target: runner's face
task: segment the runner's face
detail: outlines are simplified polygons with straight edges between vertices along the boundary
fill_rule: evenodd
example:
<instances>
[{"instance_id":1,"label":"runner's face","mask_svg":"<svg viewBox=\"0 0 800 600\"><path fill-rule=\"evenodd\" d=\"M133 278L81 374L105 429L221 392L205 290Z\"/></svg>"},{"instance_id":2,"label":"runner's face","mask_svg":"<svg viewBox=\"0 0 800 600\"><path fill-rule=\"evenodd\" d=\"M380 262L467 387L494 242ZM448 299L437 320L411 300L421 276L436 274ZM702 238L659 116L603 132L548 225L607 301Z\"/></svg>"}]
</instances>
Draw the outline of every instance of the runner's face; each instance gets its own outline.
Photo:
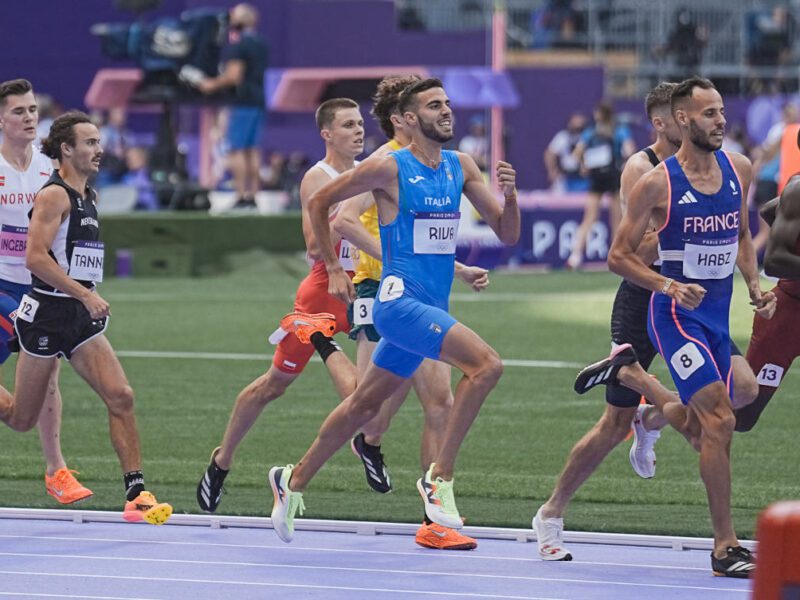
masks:
<instances>
[{"instance_id":1,"label":"runner's face","mask_svg":"<svg viewBox=\"0 0 800 600\"><path fill-rule=\"evenodd\" d=\"M719 150L723 144L726 121L724 114L724 107L721 95L715 89L707 90L700 88L695 88L692 98L687 105L686 116L688 120L688 138L698 148L711 152Z\"/></svg>"},{"instance_id":2,"label":"runner's face","mask_svg":"<svg viewBox=\"0 0 800 600\"><path fill-rule=\"evenodd\" d=\"M99 171L100 162L103 152L100 142L100 135L98 130L95 125L88 123L80 123L74 126L75 136L75 146L71 147L66 144L62 144L62 154L65 160L69 161L73 168L78 172L83 175L89 176L95 174Z\"/></svg>"},{"instance_id":3,"label":"runner's face","mask_svg":"<svg viewBox=\"0 0 800 600\"><path fill-rule=\"evenodd\" d=\"M36 129L39 119L37 102L32 91L21 95L12 95L7 97L4 105L0 111L0 123L3 135L8 137L9 141L22 142L33 142L36 138Z\"/></svg>"},{"instance_id":4,"label":"runner's face","mask_svg":"<svg viewBox=\"0 0 800 600\"><path fill-rule=\"evenodd\" d=\"M432 88L417 95L417 117L421 131L427 138L443 144L453 138L454 117L450 105L450 100L443 88Z\"/></svg>"},{"instance_id":5,"label":"runner's face","mask_svg":"<svg viewBox=\"0 0 800 600\"><path fill-rule=\"evenodd\" d=\"M364 121L358 108L346 108L336 111L333 121L328 129L330 136L329 140L331 144L336 150L345 154L350 155L354 158L363 152L364 146Z\"/></svg>"},{"instance_id":6,"label":"runner's face","mask_svg":"<svg viewBox=\"0 0 800 600\"><path fill-rule=\"evenodd\" d=\"M653 116L654 124L659 134L665 138L672 146L680 147L682 139L680 128L671 113L669 105L662 108L656 109Z\"/></svg>"}]
</instances>

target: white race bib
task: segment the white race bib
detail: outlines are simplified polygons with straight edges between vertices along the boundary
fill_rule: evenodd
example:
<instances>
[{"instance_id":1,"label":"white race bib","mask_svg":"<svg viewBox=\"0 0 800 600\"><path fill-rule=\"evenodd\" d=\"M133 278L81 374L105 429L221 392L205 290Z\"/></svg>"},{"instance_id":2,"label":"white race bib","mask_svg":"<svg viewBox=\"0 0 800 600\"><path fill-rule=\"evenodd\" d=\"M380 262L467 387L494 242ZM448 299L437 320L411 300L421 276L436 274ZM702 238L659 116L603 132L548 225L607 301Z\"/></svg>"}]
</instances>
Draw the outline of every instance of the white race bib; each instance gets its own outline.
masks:
<instances>
[{"instance_id":1,"label":"white race bib","mask_svg":"<svg viewBox=\"0 0 800 600\"><path fill-rule=\"evenodd\" d=\"M687 342L672 355L670 362L676 372L682 380L686 380L696 371L705 364L705 359L695 343L691 342Z\"/></svg>"},{"instance_id":2,"label":"white race bib","mask_svg":"<svg viewBox=\"0 0 800 600\"><path fill-rule=\"evenodd\" d=\"M432 213L416 213L414 217L414 254L454 254L456 250L456 244L461 212L434 212Z\"/></svg>"},{"instance_id":3,"label":"white race bib","mask_svg":"<svg viewBox=\"0 0 800 600\"><path fill-rule=\"evenodd\" d=\"M27 322L33 322L35 316L39 306L39 302L26 294L23 295L19 306L16 312L16 318L20 319Z\"/></svg>"},{"instance_id":4,"label":"white race bib","mask_svg":"<svg viewBox=\"0 0 800 600\"><path fill-rule=\"evenodd\" d=\"M75 242L73 249L68 273L70 277L79 281L102 282L103 278L104 244L99 241L89 241L79 240Z\"/></svg>"},{"instance_id":5,"label":"white race bib","mask_svg":"<svg viewBox=\"0 0 800 600\"><path fill-rule=\"evenodd\" d=\"M20 259L24 259L26 249L27 231L27 227L22 227L3 224L0 230L0 257L6 257Z\"/></svg>"},{"instance_id":6,"label":"white race bib","mask_svg":"<svg viewBox=\"0 0 800 600\"><path fill-rule=\"evenodd\" d=\"M355 251L355 247L350 244L347 240L342 239L340 242L338 258L341 265L345 271L355 271L354 260L353 255Z\"/></svg>"},{"instance_id":7,"label":"white race bib","mask_svg":"<svg viewBox=\"0 0 800 600\"><path fill-rule=\"evenodd\" d=\"M599 169L607 167L611 165L613 160L612 149L610 145L604 143L604 145L588 148L584 151L583 160L584 164L587 169Z\"/></svg>"},{"instance_id":8,"label":"white race bib","mask_svg":"<svg viewBox=\"0 0 800 600\"><path fill-rule=\"evenodd\" d=\"M378 297L381 302L389 302L398 299L403 295L404 289L404 284L403 279L395 276L386 276L381 283Z\"/></svg>"},{"instance_id":9,"label":"white race bib","mask_svg":"<svg viewBox=\"0 0 800 600\"><path fill-rule=\"evenodd\" d=\"M766 363L759 372L757 376L757 381L759 385L776 388L780 385L784 372L784 367L770 363Z\"/></svg>"},{"instance_id":10,"label":"white race bib","mask_svg":"<svg viewBox=\"0 0 800 600\"><path fill-rule=\"evenodd\" d=\"M370 325L374 323L373 318L373 310L374 298L357 298L353 304L353 317L354 325Z\"/></svg>"},{"instance_id":11,"label":"white race bib","mask_svg":"<svg viewBox=\"0 0 800 600\"><path fill-rule=\"evenodd\" d=\"M724 279L733 274L738 251L738 238L730 239L722 240L707 240L702 244L686 243L684 248L683 267L683 275L692 279L707 280Z\"/></svg>"}]
</instances>

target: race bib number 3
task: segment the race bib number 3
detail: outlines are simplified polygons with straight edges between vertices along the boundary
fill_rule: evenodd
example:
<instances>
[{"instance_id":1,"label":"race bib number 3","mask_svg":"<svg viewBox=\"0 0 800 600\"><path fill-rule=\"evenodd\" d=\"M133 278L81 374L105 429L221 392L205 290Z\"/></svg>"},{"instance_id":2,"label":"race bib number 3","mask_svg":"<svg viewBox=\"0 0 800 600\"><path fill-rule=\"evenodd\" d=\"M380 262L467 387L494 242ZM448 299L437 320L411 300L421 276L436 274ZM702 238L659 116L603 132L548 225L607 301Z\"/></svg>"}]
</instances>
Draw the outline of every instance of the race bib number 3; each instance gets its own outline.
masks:
<instances>
[{"instance_id":1,"label":"race bib number 3","mask_svg":"<svg viewBox=\"0 0 800 600\"><path fill-rule=\"evenodd\" d=\"M686 243L684 248L683 273L686 277L694 279L724 279L733 274L738 251L738 239L732 240L721 240L700 244Z\"/></svg>"},{"instance_id":2,"label":"race bib number 3","mask_svg":"<svg viewBox=\"0 0 800 600\"><path fill-rule=\"evenodd\" d=\"M372 315L374 300L373 298L357 298L353 304L353 316L354 325L368 325L373 324L373 317Z\"/></svg>"},{"instance_id":3,"label":"race bib number 3","mask_svg":"<svg viewBox=\"0 0 800 600\"><path fill-rule=\"evenodd\" d=\"M759 385L777 388L780 384L784 373L784 368L778 365L767 363L762 367L757 376L757 381Z\"/></svg>"},{"instance_id":4,"label":"race bib number 3","mask_svg":"<svg viewBox=\"0 0 800 600\"><path fill-rule=\"evenodd\" d=\"M416 213L414 219L414 254L455 254L460 216L460 212L435 212L433 213Z\"/></svg>"},{"instance_id":5,"label":"race bib number 3","mask_svg":"<svg viewBox=\"0 0 800 600\"><path fill-rule=\"evenodd\" d=\"M22 227L7 225L3 225L0 229L0 257L24 258L26 249L27 231L27 227Z\"/></svg>"},{"instance_id":6,"label":"race bib number 3","mask_svg":"<svg viewBox=\"0 0 800 600\"><path fill-rule=\"evenodd\" d=\"M705 364L705 359L695 343L688 342L674 353L670 359L671 365L682 380L686 380L696 371Z\"/></svg>"},{"instance_id":7,"label":"race bib number 3","mask_svg":"<svg viewBox=\"0 0 800 600\"><path fill-rule=\"evenodd\" d=\"M35 316L39 306L39 302L26 294L22 298L19 306L16 312L16 318L28 322L33 322Z\"/></svg>"},{"instance_id":8,"label":"race bib number 3","mask_svg":"<svg viewBox=\"0 0 800 600\"><path fill-rule=\"evenodd\" d=\"M80 240L75 242L72 253L69 270L69 276L80 281L101 282L103 278L104 244L98 241L86 241Z\"/></svg>"}]
</instances>

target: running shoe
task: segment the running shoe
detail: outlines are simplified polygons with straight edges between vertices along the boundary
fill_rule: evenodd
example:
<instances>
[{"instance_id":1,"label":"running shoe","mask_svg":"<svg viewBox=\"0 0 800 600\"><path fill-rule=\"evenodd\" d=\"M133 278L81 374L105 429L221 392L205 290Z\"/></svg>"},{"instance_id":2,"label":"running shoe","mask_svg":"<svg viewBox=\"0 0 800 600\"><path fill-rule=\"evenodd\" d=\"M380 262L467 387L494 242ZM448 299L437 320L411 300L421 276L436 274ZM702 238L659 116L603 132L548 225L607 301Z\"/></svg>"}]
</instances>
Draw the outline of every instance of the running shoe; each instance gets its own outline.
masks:
<instances>
[{"instance_id":1,"label":"running shoe","mask_svg":"<svg viewBox=\"0 0 800 600\"><path fill-rule=\"evenodd\" d=\"M588 366L579 372L574 385L575 392L579 394L583 394L599 384L609 384L617 381L616 376L619 370L622 366L629 365L637 361L637 357L632 345L627 343L620 345L613 349L610 355L606 358Z\"/></svg>"},{"instance_id":2,"label":"running shoe","mask_svg":"<svg viewBox=\"0 0 800 600\"><path fill-rule=\"evenodd\" d=\"M123 517L126 521L134 523L143 521L155 525L161 525L167 522L173 511L172 505L165 503L158 503L154 495L147 491L142 491L134 500L126 502L123 512Z\"/></svg>"},{"instance_id":3,"label":"running shoe","mask_svg":"<svg viewBox=\"0 0 800 600\"><path fill-rule=\"evenodd\" d=\"M745 548L740 546L726 548L726 557L717 560L712 550L711 557L711 563L713 574L716 576L738 578L747 578L752 577L755 573L755 559L750 551Z\"/></svg>"},{"instance_id":4,"label":"running shoe","mask_svg":"<svg viewBox=\"0 0 800 600\"><path fill-rule=\"evenodd\" d=\"M329 337L333 336L335 332L336 321L334 314L326 313L308 314L300 312L292 312L283 317L280 322L279 331L285 332L285 334L294 333L300 342L304 344L310 343L310 336L317 332L320 332Z\"/></svg>"},{"instance_id":5,"label":"running shoe","mask_svg":"<svg viewBox=\"0 0 800 600\"><path fill-rule=\"evenodd\" d=\"M431 474L434 467L434 462L425 475L417 481L417 488L424 501L425 512L429 520L451 529L460 529L463 523L456 506L453 491L453 480L446 481L440 477L433 480Z\"/></svg>"},{"instance_id":6,"label":"running shoe","mask_svg":"<svg viewBox=\"0 0 800 600\"><path fill-rule=\"evenodd\" d=\"M392 491L391 479L384 462L382 453L380 451L380 446L373 446L366 443L364 434L359 432L351 441L351 448L354 454L361 459L365 472L368 485L378 493L385 494Z\"/></svg>"},{"instance_id":7,"label":"running shoe","mask_svg":"<svg viewBox=\"0 0 800 600\"><path fill-rule=\"evenodd\" d=\"M475 539L464 535L452 529L444 527L436 523L424 524L416 531L415 542L419 545L427 548L445 550L471 550L477 548L477 543Z\"/></svg>"},{"instance_id":8,"label":"running shoe","mask_svg":"<svg viewBox=\"0 0 800 600\"><path fill-rule=\"evenodd\" d=\"M636 474L643 478L651 478L655 476L656 468L656 455L654 450L654 446L661 434L661 430L646 430L644 426L643 419L644 413L647 409L648 405L644 405L640 404L632 422L633 440L629 453L629 457L631 465Z\"/></svg>"},{"instance_id":9,"label":"running shoe","mask_svg":"<svg viewBox=\"0 0 800 600\"><path fill-rule=\"evenodd\" d=\"M288 543L292 541L294 533L294 520L296 512L301 516L305 509L301 492L294 492L289 489L289 483L294 465L288 465L284 467L272 467L269 472L269 481L274 497L274 502L271 517L273 529L281 540Z\"/></svg>"},{"instance_id":10,"label":"running shoe","mask_svg":"<svg viewBox=\"0 0 800 600\"><path fill-rule=\"evenodd\" d=\"M542 507L540 507L537 512L532 521L532 527L536 534L539 554L541 559L547 561L571 561L573 557L567 548L565 548L563 541L563 518L544 518L542 515Z\"/></svg>"},{"instance_id":11,"label":"running shoe","mask_svg":"<svg viewBox=\"0 0 800 600\"><path fill-rule=\"evenodd\" d=\"M64 467L56 471L53 476L49 476L45 473L46 492L60 503L65 505L75 503L87 499L92 496L93 492L81 484L73 475L79 472Z\"/></svg>"},{"instance_id":12,"label":"running shoe","mask_svg":"<svg viewBox=\"0 0 800 600\"><path fill-rule=\"evenodd\" d=\"M226 492L223 483L229 471L221 469L215 462L214 457L220 449L219 446L212 451L209 464L204 474L197 487L197 500L200 507L203 511L211 513L215 512L219 505L222 494Z\"/></svg>"}]
</instances>

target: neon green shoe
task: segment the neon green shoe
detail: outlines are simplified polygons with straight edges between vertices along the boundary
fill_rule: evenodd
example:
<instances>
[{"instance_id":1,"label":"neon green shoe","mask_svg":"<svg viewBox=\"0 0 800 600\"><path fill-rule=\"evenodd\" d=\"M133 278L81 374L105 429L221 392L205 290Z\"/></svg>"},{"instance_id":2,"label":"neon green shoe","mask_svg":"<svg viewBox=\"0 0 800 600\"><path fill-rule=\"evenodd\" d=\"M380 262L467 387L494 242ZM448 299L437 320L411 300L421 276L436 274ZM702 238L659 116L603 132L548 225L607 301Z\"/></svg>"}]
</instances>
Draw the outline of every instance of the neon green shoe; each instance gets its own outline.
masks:
<instances>
[{"instance_id":1,"label":"neon green shoe","mask_svg":"<svg viewBox=\"0 0 800 600\"><path fill-rule=\"evenodd\" d=\"M294 465L288 465L284 467L272 467L269 472L269 480L274 496L274 502L271 514L271 519L274 530L280 539L287 543L292 541L294 533L294 518L296 513L302 515L305 509L301 492L294 492L289 489L289 483Z\"/></svg>"},{"instance_id":2,"label":"neon green shoe","mask_svg":"<svg viewBox=\"0 0 800 600\"><path fill-rule=\"evenodd\" d=\"M453 480L447 481L439 477L432 481L431 474L435 464L433 462L423 478L417 480L417 488L424 501L425 513L430 520L450 529L459 529L464 525L456 506L453 491Z\"/></svg>"}]
</instances>

